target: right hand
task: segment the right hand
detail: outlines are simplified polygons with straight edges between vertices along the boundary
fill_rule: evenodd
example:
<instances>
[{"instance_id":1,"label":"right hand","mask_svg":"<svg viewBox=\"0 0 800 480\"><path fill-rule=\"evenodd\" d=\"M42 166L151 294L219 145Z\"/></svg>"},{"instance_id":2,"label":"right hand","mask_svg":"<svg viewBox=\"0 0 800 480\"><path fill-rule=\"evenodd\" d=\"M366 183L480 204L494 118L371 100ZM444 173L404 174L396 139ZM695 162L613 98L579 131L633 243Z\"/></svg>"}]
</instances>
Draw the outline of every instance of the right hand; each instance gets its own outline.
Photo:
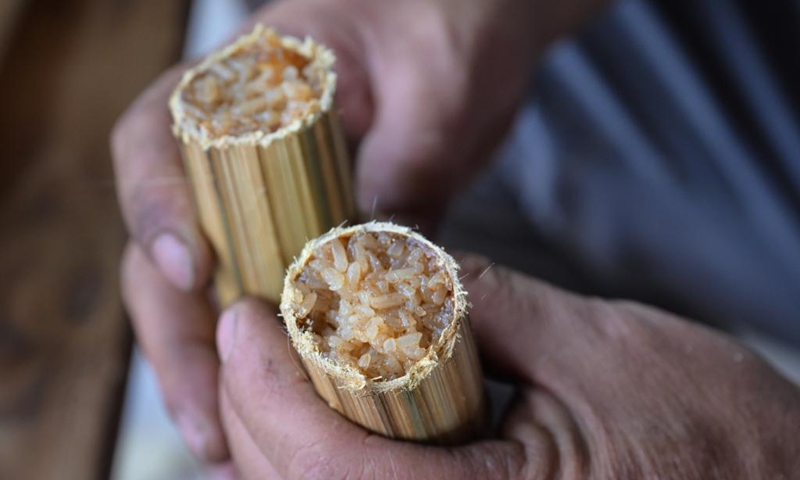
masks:
<instances>
[{"instance_id":1,"label":"right hand","mask_svg":"<svg viewBox=\"0 0 800 480\"><path fill-rule=\"evenodd\" d=\"M467 182L484 163L505 132L531 78L536 57L551 36L538 26L554 24L544 11L533 12L534 3L526 0L409 0L401 2L362 0L294 0L275 3L254 16L251 23L262 22L292 36L309 35L336 51L339 78L337 96L346 132L352 144L359 143L356 180L360 209L369 213L376 199L379 213L399 215L395 218L420 225L433 224L451 194ZM193 453L212 464L222 464L230 458L219 420L216 386L219 365L213 341L216 312L206 295L214 256L199 227L177 146L172 136L167 101L186 65L170 69L136 100L114 128L112 143L119 200L131 240L125 252L122 274L123 296L141 347L154 368L168 408Z\"/></svg>"},{"instance_id":2,"label":"right hand","mask_svg":"<svg viewBox=\"0 0 800 480\"><path fill-rule=\"evenodd\" d=\"M795 479L800 468L800 390L770 368L763 360L722 334L660 311L630 302L610 302L571 294L502 267L491 267L485 259L465 257L460 270L473 305L469 318L482 358L494 373L514 381L518 391L505 413L497 436L454 447L433 446L386 439L347 421L319 397L287 346L286 334L273 308L252 299L243 299L228 309L220 322L216 337L222 359L220 390L223 417L232 454L243 478L265 479L415 478L445 480L491 479L726 480Z\"/></svg>"}]
</instances>

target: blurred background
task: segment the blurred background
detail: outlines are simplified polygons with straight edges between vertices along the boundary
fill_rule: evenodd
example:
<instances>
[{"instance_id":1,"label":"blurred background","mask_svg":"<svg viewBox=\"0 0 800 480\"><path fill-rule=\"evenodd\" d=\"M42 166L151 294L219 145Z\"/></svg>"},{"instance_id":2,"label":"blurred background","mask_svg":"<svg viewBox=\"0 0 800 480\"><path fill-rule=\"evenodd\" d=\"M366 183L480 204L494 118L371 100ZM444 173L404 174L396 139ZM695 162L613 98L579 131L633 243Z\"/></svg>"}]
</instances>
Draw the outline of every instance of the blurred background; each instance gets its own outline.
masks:
<instances>
[{"instance_id":1,"label":"blurred background","mask_svg":"<svg viewBox=\"0 0 800 480\"><path fill-rule=\"evenodd\" d=\"M494 167L452 209L443 228L443 241L448 247L481 251L494 259L578 291L643 300L732 331L764 355L787 376L800 383L800 356L794 347L800 337L800 245L798 231L800 153L796 114L797 88L786 83L797 75L797 60L785 53L800 31L798 2L766 1L759 9L744 2L656 2L624 0L586 29L577 40L563 42L549 52L536 85ZM141 480L206 478L182 444L163 407L151 369L134 347L118 292L118 262L125 236L116 204L107 137L116 117L161 71L182 58L200 56L224 41L258 0L0 0L0 140L4 148L0 169L0 390L0 479L92 479ZM796 26L792 37L784 38L786 24Z\"/></svg>"}]
</instances>

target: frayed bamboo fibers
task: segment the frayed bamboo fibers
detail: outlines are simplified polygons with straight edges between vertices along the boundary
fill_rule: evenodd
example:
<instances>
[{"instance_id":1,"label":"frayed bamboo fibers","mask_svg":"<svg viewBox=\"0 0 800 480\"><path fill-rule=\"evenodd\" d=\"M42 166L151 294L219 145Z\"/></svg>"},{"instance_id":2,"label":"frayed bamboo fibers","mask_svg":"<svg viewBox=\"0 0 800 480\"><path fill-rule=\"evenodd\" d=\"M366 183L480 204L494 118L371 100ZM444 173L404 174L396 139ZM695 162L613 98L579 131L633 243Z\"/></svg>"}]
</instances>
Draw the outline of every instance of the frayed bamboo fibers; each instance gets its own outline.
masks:
<instances>
[{"instance_id":1,"label":"frayed bamboo fibers","mask_svg":"<svg viewBox=\"0 0 800 480\"><path fill-rule=\"evenodd\" d=\"M336 78L331 68L335 58L329 50L309 39L302 41L288 37L279 37L272 31L259 26L253 32L214 54L186 73L171 98L170 107L174 122L173 130L180 144L186 172L191 183L201 227L212 245L217 258L215 281L221 304L225 306L245 294L257 295L277 303L280 297L285 268L300 251L307 240L318 236L330 228L355 218L349 161L333 98Z\"/></svg>"},{"instance_id":2,"label":"frayed bamboo fibers","mask_svg":"<svg viewBox=\"0 0 800 480\"><path fill-rule=\"evenodd\" d=\"M370 430L392 438L445 444L462 442L479 434L484 427L485 405L481 370L467 315L467 301L457 275L457 264L444 251L411 230L391 224L374 222L349 228L336 228L308 244L288 270L280 308L290 336L319 394L335 409L350 419Z\"/></svg>"}]
</instances>

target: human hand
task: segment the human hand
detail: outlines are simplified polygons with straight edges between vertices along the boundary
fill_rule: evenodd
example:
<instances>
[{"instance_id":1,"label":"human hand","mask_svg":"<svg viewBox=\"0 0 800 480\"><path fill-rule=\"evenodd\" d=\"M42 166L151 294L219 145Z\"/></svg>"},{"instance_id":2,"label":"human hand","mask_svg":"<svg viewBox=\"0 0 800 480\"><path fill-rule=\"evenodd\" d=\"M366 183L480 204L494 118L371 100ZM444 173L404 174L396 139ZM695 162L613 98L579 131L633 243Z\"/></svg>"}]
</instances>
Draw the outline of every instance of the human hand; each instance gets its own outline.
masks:
<instances>
[{"instance_id":1,"label":"human hand","mask_svg":"<svg viewBox=\"0 0 800 480\"><path fill-rule=\"evenodd\" d=\"M571 28L593 0L536 3L523 0L411 0L400 2L377 2L369 0L295 0L280 2L256 14L250 23L263 22L293 36L310 35L337 51L338 99L346 132L353 144L360 143L356 162L359 206L367 213L375 205L382 214L397 214L396 220L430 226L450 195L478 171L501 136L528 84L538 52L557 34ZM144 92L115 126L112 142L119 199L131 240L123 264L123 295L141 347L154 367L168 408L195 455L216 464L229 457L219 421L215 388L218 364L213 343L214 310L206 293L213 261L211 248L199 229L176 143L171 136L167 99L187 65L173 67Z\"/></svg>"},{"instance_id":2,"label":"human hand","mask_svg":"<svg viewBox=\"0 0 800 480\"><path fill-rule=\"evenodd\" d=\"M301 370L273 308L249 298L226 310L218 327L217 342L222 360L220 394L223 418L233 458L243 478L425 478L452 479L551 478L724 480L792 478L800 466L800 391L776 373L757 356L724 335L660 311L629 302L610 302L573 295L500 267L489 268L486 261L469 257L463 263L466 287L473 303L471 320L482 355L493 371L515 381L519 393L508 411L496 439L481 440L460 447L435 447L390 440L370 433L344 419L321 400Z\"/></svg>"}]
</instances>

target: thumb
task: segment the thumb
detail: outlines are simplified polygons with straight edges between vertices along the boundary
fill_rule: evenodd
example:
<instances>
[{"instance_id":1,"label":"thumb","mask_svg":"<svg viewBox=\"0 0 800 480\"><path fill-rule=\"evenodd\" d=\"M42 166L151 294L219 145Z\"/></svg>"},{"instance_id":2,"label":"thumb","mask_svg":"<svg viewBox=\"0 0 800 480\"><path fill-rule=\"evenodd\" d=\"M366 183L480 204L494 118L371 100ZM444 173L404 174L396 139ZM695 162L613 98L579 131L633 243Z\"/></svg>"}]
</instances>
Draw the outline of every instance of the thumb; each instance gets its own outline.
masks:
<instances>
[{"instance_id":1,"label":"thumb","mask_svg":"<svg viewBox=\"0 0 800 480\"><path fill-rule=\"evenodd\" d=\"M490 34L498 24L489 12L459 8L458 2L396 2L395 8L384 9L381 2L365 2L370 21L366 28L371 42L366 51L369 57L374 103L373 121L359 151L357 166L358 202L362 211L396 215L403 220L415 219L423 221L423 225L442 213L449 198L491 160L493 152L507 131L528 83L527 61L531 52L512 41L513 51L521 50L520 62L506 61L511 57L503 55L504 61L495 62L487 52L505 51L497 40L507 41L508 36ZM511 68L497 67L511 63Z\"/></svg>"},{"instance_id":2,"label":"thumb","mask_svg":"<svg viewBox=\"0 0 800 480\"><path fill-rule=\"evenodd\" d=\"M223 416L235 415L253 443L271 466L282 478L509 478L523 469L528 452L521 446L530 436L527 432L518 439L505 441L484 441L457 448L434 447L394 441L372 434L348 421L326 405L317 395L290 352L291 347L273 309L264 303L247 298L228 309L220 320L217 338L219 351L222 358L221 387L232 411L223 412ZM258 473L243 471L246 477L264 477ZM238 438L232 437L228 440L235 443ZM238 445L231 444L234 452Z\"/></svg>"},{"instance_id":3,"label":"thumb","mask_svg":"<svg viewBox=\"0 0 800 480\"><path fill-rule=\"evenodd\" d=\"M593 375L608 357L620 354L620 333L626 326L620 316L613 314L613 307L605 302L572 294L507 268L490 263L485 257L465 256L460 259L463 282L472 305L470 316L478 345L486 362L494 370L511 373L520 380L551 387L569 380L581 382L588 375Z\"/></svg>"},{"instance_id":4,"label":"thumb","mask_svg":"<svg viewBox=\"0 0 800 480\"><path fill-rule=\"evenodd\" d=\"M377 108L373 123L359 150L357 177L359 207L365 212L375 210L380 213L393 214L410 219L440 213L460 179L467 175L465 157L468 149L462 103L464 94L460 92L450 74L450 82L434 81L429 77L436 74L403 64L404 52L390 52L398 64L376 71L381 80L376 83ZM439 88L447 84L447 89Z\"/></svg>"}]
</instances>

